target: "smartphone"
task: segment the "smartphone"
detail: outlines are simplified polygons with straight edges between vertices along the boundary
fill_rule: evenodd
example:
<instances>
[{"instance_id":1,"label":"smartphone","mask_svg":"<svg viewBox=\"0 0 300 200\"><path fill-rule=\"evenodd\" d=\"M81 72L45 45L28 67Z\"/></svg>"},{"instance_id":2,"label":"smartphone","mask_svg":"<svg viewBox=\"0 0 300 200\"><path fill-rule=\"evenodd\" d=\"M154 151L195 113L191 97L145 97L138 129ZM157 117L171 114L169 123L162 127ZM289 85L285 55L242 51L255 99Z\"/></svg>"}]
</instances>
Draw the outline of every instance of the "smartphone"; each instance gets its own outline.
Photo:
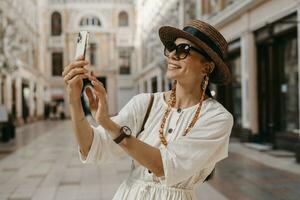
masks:
<instances>
[{"instance_id":1,"label":"smartphone","mask_svg":"<svg viewBox=\"0 0 300 200\"><path fill-rule=\"evenodd\" d=\"M85 59L86 51L87 46L89 37L89 32L87 31L80 31L78 35L77 42L76 52L75 57L76 58L82 55L84 56L84 60Z\"/></svg>"},{"instance_id":2,"label":"smartphone","mask_svg":"<svg viewBox=\"0 0 300 200\"><path fill-rule=\"evenodd\" d=\"M78 35L77 41L77 45L76 49L75 58L77 58L82 55L83 55L85 61L85 59L86 51L88 43L89 36L89 32L87 31L80 31ZM84 92L85 88L89 85L91 85L91 83L88 78L87 80L86 78L84 79L83 80L83 87L81 93L81 99L82 105L85 115L90 114L89 107L87 102L85 98L84 97Z\"/></svg>"},{"instance_id":3,"label":"smartphone","mask_svg":"<svg viewBox=\"0 0 300 200\"><path fill-rule=\"evenodd\" d=\"M77 45L76 49L75 58L77 58L82 55L83 55L85 61L85 59L86 51L88 43L89 37L89 32L87 31L80 31L78 35L77 41ZM89 80L87 79L83 79L83 81L84 85L83 90L86 85L91 85Z\"/></svg>"}]
</instances>

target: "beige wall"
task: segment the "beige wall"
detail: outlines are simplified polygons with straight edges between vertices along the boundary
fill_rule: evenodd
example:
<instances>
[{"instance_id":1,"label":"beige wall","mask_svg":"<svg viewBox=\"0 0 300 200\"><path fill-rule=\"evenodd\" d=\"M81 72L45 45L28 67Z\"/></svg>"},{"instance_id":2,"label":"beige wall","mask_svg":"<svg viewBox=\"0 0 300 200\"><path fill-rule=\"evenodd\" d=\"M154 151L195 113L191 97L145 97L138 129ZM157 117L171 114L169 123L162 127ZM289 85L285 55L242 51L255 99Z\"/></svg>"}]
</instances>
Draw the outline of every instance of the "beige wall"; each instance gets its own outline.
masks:
<instances>
[{"instance_id":1,"label":"beige wall","mask_svg":"<svg viewBox=\"0 0 300 200\"><path fill-rule=\"evenodd\" d=\"M235 39L240 37L243 33L243 32L252 31L256 30L264 26L268 23L271 23L293 12L296 12L298 6L300 2L292 0L288 0L282 1L277 0L273 1L269 0L254 6L253 8L249 6L249 9L242 13L237 14L233 13L231 15L232 20L228 21L223 24L222 19L218 21L213 18L214 19L209 20L213 22L217 21L217 23L215 25L222 33L229 42ZM226 14L228 13L223 13Z\"/></svg>"}]
</instances>

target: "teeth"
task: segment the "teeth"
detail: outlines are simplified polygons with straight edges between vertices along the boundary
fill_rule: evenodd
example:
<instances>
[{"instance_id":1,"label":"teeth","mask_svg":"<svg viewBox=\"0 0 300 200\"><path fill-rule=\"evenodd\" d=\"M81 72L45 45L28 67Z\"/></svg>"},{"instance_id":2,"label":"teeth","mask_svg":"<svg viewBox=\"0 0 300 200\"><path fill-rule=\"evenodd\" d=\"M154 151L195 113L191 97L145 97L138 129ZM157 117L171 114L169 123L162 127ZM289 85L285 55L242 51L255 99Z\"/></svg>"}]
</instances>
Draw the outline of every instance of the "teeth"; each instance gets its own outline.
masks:
<instances>
[{"instance_id":1,"label":"teeth","mask_svg":"<svg viewBox=\"0 0 300 200\"><path fill-rule=\"evenodd\" d=\"M170 65L169 64L168 69L179 69L182 68L174 65Z\"/></svg>"},{"instance_id":2,"label":"teeth","mask_svg":"<svg viewBox=\"0 0 300 200\"><path fill-rule=\"evenodd\" d=\"M168 67L168 69L180 69L180 67Z\"/></svg>"}]
</instances>

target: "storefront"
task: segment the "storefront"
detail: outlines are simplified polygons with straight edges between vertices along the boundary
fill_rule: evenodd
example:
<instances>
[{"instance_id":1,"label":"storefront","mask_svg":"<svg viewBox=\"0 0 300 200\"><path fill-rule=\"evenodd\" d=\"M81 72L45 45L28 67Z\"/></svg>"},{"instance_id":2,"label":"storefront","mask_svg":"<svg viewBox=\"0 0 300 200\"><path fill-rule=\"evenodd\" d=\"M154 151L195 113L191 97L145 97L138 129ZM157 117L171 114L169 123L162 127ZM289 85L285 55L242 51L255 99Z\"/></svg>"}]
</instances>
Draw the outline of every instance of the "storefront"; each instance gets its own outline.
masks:
<instances>
[{"instance_id":1,"label":"storefront","mask_svg":"<svg viewBox=\"0 0 300 200\"><path fill-rule=\"evenodd\" d=\"M297 22L296 24L297 18L296 13L285 18L268 25L255 32L256 37L257 55L258 98L259 120L259 133L253 140L255 141L272 144L274 148L282 148L290 150L294 150L295 145L298 141L299 125L299 99L298 86L299 82L298 77L298 55Z\"/></svg>"}]
</instances>

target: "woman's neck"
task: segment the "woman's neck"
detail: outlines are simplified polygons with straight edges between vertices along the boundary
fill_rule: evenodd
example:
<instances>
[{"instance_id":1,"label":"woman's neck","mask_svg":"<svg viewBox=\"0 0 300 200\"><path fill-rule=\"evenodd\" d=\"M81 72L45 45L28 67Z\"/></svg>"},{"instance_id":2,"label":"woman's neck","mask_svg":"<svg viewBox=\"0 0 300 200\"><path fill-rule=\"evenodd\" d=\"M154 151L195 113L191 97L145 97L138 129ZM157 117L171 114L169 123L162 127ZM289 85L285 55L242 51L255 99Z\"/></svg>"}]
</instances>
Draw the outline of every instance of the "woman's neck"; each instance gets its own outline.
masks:
<instances>
[{"instance_id":1,"label":"woman's neck","mask_svg":"<svg viewBox=\"0 0 300 200\"><path fill-rule=\"evenodd\" d=\"M195 105L199 103L200 101L200 97L202 94L202 89L197 85L192 86L194 87L189 86L189 87L182 85L181 85L177 83L176 86L176 102L174 106L176 108L180 108L182 109L190 107ZM167 102L172 92L172 90L165 92L165 99ZM205 94L204 100L208 98L210 98L206 95Z\"/></svg>"}]
</instances>

